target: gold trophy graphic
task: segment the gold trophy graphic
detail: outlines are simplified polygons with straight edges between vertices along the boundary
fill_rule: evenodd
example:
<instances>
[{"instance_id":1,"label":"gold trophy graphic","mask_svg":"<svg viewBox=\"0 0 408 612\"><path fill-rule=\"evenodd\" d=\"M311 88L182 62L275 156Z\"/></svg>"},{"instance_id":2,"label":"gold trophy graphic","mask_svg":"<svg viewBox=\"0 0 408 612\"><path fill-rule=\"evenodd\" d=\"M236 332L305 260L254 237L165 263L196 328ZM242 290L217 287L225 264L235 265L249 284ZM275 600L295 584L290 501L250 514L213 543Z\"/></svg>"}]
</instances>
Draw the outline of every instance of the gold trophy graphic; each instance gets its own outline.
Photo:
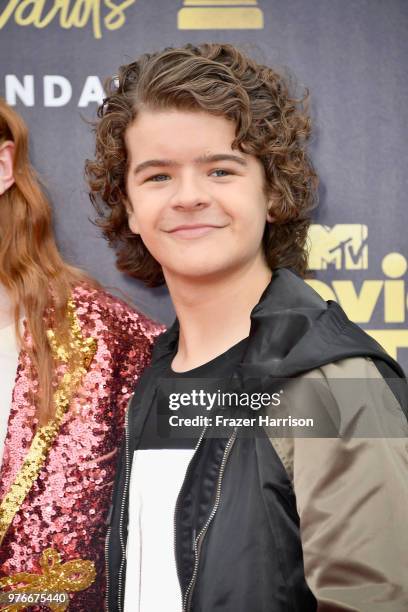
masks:
<instances>
[{"instance_id":1,"label":"gold trophy graphic","mask_svg":"<svg viewBox=\"0 0 408 612\"><path fill-rule=\"evenodd\" d=\"M178 29L182 30L223 29L262 29L264 26L263 11L259 8L257 0L184 0L183 6L178 13Z\"/></svg>"}]
</instances>

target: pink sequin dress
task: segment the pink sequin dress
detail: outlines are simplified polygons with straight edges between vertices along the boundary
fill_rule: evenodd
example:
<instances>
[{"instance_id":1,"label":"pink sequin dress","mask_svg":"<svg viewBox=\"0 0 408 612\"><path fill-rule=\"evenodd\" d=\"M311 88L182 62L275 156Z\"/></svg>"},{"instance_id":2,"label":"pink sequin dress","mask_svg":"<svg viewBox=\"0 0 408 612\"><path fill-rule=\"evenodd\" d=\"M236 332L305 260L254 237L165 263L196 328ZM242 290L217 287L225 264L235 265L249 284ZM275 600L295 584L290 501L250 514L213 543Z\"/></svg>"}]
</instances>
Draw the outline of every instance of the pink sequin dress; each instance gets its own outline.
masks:
<instances>
[{"instance_id":1,"label":"pink sequin dress","mask_svg":"<svg viewBox=\"0 0 408 612\"><path fill-rule=\"evenodd\" d=\"M44 569L40 563L44 550L51 549L57 551L62 564L77 559L92 561L96 570L96 575L90 587L70 594L69 612L101 612L104 608L105 575L104 550L107 514L109 510L118 450L122 440L125 414L129 399L140 375L149 362L153 340L163 329L133 310L121 301L100 290L82 284L73 291L73 300L82 335L96 339L96 352L64 417L42 467L20 509L15 515L0 547L0 578L23 572L40 575ZM29 357L22 350L20 354L1 471L0 500L4 497L16 479L32 442L34 430L34 408L30 393L37 391L37 381L32 377ZM49 609L37 606L28 610Z\"/></svg>"}]
</instances>

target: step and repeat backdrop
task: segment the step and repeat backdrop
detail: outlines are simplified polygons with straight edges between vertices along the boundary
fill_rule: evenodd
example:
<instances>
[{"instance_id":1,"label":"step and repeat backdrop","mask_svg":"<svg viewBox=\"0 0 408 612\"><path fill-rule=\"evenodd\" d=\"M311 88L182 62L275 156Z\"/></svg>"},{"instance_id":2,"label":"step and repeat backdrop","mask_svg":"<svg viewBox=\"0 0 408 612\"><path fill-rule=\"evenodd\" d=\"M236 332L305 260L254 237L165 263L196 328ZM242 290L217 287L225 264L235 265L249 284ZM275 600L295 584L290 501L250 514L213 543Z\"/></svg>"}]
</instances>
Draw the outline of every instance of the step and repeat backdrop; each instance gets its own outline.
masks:
<instances>
[{"instance_id":1,"label":"step and repeat backdrop","mask_svg":"<svg viewBox=\"0 0 408 612\"><path fill-rule=\"evenodd\" d=\"M408 370L408 259L407 166L408 116L406 67L408 60L408 3L404 0L59 0L0 0L0 94L22 114L30 127L32 160L42 177L53 206L58 243L67 260L89 271L105 285L129 295L138 307L157 320L170 323L174 315L165 288L150 290L122 276L115 268L114 256L92 222L93 214L83 176L83 160L92 155L93 145L90 124L103 97L103 81L116 72L118 67L145 52L192 42L220 41L238 44L261 62L291 69L299 84L310 87L315 130L311 151L320 176L320 204L310 233L312 284L324 298L337 300L352 319L366 329Z\"/></svg>"}]
</instances>

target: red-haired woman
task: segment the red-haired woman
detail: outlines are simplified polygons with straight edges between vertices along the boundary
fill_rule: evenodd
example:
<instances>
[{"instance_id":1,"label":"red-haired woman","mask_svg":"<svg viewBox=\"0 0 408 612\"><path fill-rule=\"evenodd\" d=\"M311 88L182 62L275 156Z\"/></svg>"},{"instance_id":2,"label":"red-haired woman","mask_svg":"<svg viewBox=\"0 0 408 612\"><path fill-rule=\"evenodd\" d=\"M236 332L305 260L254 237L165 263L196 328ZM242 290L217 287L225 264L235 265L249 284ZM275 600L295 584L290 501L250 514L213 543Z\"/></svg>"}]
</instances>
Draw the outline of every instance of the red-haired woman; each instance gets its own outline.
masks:
<instances>
[{"instance_id":1,"label":"red-haired woman","mask_svg":"<svg viewBox=\"0 0 408 612\"><path fill-rule=\"evenodd\" d=\"M118 447L121 441L127 404L137 379L149 361L152 343L160 328L103 290L80 271L66 264L57 249L52 232L50 208L29 162L27 129L19 116L0 98L0 453L3 457L0 486L0 584L3 593L13 591L68 593L70 611L101 611L104 606L104 541ZM34 604L37 596L27 596L25 606Z\"/></svg>"}]
</instances>

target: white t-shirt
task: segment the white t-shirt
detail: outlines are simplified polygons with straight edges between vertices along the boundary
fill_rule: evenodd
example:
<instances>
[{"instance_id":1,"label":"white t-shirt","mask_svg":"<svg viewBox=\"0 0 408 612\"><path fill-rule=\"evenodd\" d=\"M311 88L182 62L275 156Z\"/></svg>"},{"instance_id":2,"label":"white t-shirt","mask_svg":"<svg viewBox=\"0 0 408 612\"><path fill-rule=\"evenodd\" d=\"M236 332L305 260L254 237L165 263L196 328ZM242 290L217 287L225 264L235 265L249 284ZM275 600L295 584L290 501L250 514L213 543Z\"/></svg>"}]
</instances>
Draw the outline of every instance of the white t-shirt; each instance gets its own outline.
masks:
<instances>
[{"instance_id":1,"label":"white t-shirt","mask_svg":"<svg viewBox=\"0 0 408 612\"><path fill-rule=\"evenodd\" d=\"M11 405L13 388L15 383L17 366L18 365L19 349L16 338L14 322L0 329L0 461L3 456L4 442L7 432L7 428Z\"/></svg>"},{"instance_id":2,"label":"white t-shirt","mask_svg":"<svg viewBox=\"0 0 408 612\"><path fill-rule=\"evenodd\" d=\"M189 462L194 453L194 449L144 449L135 451L133 461L129 492L129 504L132 514L129 524L125 598L125 612L180 612L182 605L181 593L177 575L174 548L174 512L178 494L183 483Z\"/></svg>"}]
</instances>

